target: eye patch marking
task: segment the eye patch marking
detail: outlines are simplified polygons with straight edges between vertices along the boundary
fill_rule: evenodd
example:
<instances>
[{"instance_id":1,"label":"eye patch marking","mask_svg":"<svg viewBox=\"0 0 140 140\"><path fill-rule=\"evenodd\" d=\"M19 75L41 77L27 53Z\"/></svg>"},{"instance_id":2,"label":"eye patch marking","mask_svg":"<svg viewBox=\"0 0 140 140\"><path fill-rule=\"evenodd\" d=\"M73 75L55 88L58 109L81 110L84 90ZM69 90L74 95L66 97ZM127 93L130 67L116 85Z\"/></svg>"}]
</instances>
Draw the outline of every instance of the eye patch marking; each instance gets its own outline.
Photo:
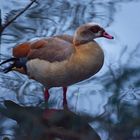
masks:
<instances>
[{"instance_id":1,"label":"eye patch marking","mask_svg":"<svg viewBox=\"0 0 140 140\"><path fill-rule=\"evenodd\" d=\"M96 33L102 29L97 25L90 27L90 29L88 29L94 33Z\"/></svg>"}]
</instances>

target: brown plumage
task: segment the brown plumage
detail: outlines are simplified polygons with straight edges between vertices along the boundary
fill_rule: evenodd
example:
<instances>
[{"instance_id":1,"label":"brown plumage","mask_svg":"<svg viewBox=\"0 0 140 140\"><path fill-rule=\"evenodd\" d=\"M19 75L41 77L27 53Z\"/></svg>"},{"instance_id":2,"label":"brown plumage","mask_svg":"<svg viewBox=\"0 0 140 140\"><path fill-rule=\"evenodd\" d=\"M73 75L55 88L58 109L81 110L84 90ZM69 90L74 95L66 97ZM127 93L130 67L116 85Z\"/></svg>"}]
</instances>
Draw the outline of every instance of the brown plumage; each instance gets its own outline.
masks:
<instances>
[{"instance_id":1,"label":"brown plumage","mask_svg":"<svg viewBox=\"0 0 140 140\"><path fill-rule=\"evenodd\" d=\"M47 88L56 87L61 87L59 86L65 87L81 81L86 79L92 76L100 70L103 64L104 60L104 55L102 50L98 44L93 40L96 38L100 37L104 37L109 39L113 39L113 37L106 33L105 30L98 25L92 23L88 23L83 25L78 28L73 36L67 35L60 35L42 39L34 41L26 42L17 46L13 49L13 56L19 59L23 57L27 59L26 64L26 69L23 68L25 67L19 67L12 69L21 72L28 75L29 76L37 81L41 83Z\"/></svg>"}]
</instances>

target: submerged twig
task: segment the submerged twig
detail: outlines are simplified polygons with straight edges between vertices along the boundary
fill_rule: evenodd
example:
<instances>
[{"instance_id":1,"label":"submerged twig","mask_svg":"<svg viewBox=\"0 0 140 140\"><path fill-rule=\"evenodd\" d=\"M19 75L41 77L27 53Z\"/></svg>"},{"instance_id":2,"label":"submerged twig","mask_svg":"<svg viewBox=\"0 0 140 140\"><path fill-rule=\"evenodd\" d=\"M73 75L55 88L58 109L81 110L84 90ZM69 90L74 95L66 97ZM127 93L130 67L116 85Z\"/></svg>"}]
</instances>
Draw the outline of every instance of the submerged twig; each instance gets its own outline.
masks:
<instances>
[{"instance_id":1,"label":"submerged twig","mask_svg":"<svg viewBox=\"0 0 140 140\"><path fill-rule=\"evenodd\" d=\"M3 25L1 23L0 29L0 33L2 33L6 27L7 27L21 15L28 9L32 6L33 3L37 1L38 0L32 0L25 8L14 17L9 21Z\"/></svg>"}]
</instances>

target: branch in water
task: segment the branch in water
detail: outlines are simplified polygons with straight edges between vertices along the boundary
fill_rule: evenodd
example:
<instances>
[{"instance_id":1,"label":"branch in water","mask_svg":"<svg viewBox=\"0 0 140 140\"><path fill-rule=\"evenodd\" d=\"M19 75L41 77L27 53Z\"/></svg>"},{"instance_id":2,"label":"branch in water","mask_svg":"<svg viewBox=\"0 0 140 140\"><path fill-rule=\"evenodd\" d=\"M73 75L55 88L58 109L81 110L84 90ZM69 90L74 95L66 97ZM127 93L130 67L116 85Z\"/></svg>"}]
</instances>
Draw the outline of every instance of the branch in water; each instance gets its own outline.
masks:
<instances>
[{"instance_id":1,"label":"branch in water","mask_svg":"<svg viewBox=\"0 0 140 140\"><path fill-rule=\"evenodd\" d=\"M32 6L32 4L36 2L38 0L32 0L23 10L14 17L8 22L3 25L1 23L0 28L0 33L2 33L6 27L7 27L21 15L28 9Z\"/></svg>"}]
</instances>

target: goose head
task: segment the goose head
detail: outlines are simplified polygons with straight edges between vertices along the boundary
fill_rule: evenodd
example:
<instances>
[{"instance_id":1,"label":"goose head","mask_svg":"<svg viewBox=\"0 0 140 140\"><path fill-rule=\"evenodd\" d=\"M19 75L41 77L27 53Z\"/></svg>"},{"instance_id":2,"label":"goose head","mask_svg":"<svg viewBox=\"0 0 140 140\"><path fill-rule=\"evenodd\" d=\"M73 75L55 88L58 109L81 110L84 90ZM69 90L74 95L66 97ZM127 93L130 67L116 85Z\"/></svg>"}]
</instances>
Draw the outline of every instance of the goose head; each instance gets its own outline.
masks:
<instances>
[{"instance_id":1,"label":"goose head","mask_svg":"<svg viewBox=\"0 0 140 140\"><path fill-rule=\"evenodd\" d=\"M75 45L79 45L90 42L91 41L92 41L97 38L103 37L109 39L113 39L114 37L110 35L106 32L104 28L103 28L97 24L93 23L88 23L83 25L82 25L78 28L77 29L74 36L74 40L73 40Z\"/></svg>"}]
</instances>

